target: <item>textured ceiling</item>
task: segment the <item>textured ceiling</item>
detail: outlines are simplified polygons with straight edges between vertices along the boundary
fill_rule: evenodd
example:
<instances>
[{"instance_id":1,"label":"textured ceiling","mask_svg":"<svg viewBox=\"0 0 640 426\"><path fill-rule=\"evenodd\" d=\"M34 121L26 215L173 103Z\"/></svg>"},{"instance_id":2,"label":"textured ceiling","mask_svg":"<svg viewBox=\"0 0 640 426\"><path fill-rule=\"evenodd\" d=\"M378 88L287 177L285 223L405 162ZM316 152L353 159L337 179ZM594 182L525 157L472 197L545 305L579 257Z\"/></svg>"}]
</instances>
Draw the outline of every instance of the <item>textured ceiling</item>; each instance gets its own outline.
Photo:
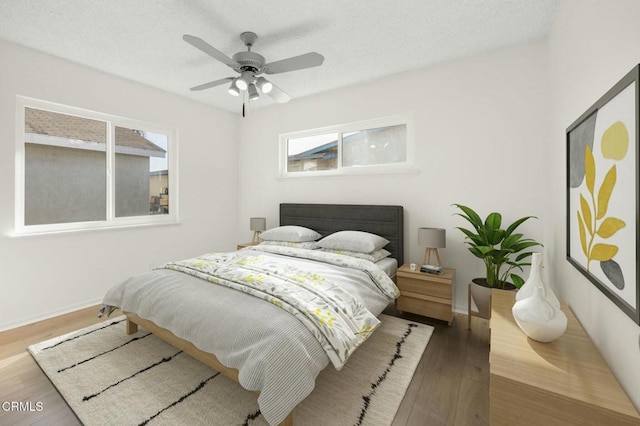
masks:
<instances>
[{"instance_id":1,"label":"textured ceiling","mask_svg":"<svg viewBox=\"0 0 640 426\"><path fill-rule=\"evenodd\" d=\"M182 40L182 34L190 34L201 38L229 56L246 49L238 37L242 31L253 31L260 36L252 50L263 55L270 62L313 51L321 53L326 59L320 67L269 76L272 81L294 99L491 50L539 40L547 36L560 0L263 0L259 1L237 0L1 0L0 5L0 38L78 63L234 112L241 111L241 99L228 94L225 85L198 92L189 92L190 87L224 77L235 76L235 72ZM251 103L253 108L275 104L268 96Z\"/></svg>"}]
</instances>

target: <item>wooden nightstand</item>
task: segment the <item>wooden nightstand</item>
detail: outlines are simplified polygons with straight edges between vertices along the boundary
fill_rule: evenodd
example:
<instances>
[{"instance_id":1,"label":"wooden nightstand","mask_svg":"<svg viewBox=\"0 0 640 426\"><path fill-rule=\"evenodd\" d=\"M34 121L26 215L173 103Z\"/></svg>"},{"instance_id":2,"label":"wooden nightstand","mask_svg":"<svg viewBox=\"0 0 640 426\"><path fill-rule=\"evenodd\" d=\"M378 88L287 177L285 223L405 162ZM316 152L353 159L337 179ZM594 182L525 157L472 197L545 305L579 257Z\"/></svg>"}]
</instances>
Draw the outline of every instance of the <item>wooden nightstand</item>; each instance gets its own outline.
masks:
<instances>
[{"instance_id":1,"label":"wooden nightstand","mask_svg":"<svg viewBox=\"0 0 640 426\"><path fill-rule=\"evenodd\" d=\"M246 247L257 245L260 243L258 242L247 242L245 243L241 243L237 244L237 250L239 250Z\"/></svg>"},{"instance_id":2,"label":"wooden nightstand","mask_svg":"<svg viewBox=\"0 0 640 426\"><path fill-rule=\"evenodd\" d=\"M443 268L442 274L431 274L411 270L408 264L404 264L397 270L397 284L401 294L396 301L397 310L409 312L446 321L451 325L453 318L452 300L454 300L453 281L455 269Z\"/></svg>"}]
</instances>

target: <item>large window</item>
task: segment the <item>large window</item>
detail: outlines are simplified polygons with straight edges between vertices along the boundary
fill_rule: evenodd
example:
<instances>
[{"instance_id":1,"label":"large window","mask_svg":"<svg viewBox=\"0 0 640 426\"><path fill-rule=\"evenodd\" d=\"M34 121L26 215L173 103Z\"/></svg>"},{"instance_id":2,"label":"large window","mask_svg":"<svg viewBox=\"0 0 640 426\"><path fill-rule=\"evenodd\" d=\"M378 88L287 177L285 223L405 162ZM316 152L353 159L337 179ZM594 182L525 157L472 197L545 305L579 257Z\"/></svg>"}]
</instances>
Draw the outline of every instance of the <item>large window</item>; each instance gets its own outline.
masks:
<instances>
[{"instance_id":1,"label":"large window","mask_svg":"<svg viewBox=\"0 0 640 426\"><path fill-rule=\"evenodd\" d=\"M287 177L306 176L399 172L412 170L412 149L409 120L405 117L394 117L340 125L280 135L281 157L281 167L280 174Z\"/></svg>"},{"instance_id":2,"label":"large window","mask_svg":"<svg viewBox=\"0 0 640 426\"><path fill-rule=\"evenodd\" d=\"M100 113L19 97L17 110L18 120L16 151L16 234L44 233L97 228L167 223L177 221L176 202L175 168L176 132L172 129Z\"/></svg>"}]
</instances>

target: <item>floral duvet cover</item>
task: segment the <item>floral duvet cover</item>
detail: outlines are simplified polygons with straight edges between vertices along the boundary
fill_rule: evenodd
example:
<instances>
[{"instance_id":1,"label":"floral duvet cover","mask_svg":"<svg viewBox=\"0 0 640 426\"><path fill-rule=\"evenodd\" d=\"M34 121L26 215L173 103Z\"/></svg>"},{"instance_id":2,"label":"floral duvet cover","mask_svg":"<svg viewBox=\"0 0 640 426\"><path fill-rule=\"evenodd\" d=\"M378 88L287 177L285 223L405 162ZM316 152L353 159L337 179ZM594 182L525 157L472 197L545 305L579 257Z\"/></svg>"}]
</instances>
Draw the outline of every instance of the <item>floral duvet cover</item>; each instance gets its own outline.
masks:
<instances>
[{"instance_id":1,"label":"floral duvet cover","mask_svg":"<svg viewBox=\"0 0 640 426\"><path fill-rule=\"evenodd\" d=\"M238 252L205 254L191 259L167 263L161 267L186 273L208 281L213 284L220 285L235 289L267 301L292 314L302 322L320 343L336 369L340 369L355 350L380 324L379 320L359 301L338 283L322 274L292 265L286 256L308 259L341 267L355 269L365 272L380 291L391 300L398 296L398 289L387 275L369 261L315 250L304 250L279 246L257 246L250 249L282 256L244 256Z\"/></svg>"}]
</instances>

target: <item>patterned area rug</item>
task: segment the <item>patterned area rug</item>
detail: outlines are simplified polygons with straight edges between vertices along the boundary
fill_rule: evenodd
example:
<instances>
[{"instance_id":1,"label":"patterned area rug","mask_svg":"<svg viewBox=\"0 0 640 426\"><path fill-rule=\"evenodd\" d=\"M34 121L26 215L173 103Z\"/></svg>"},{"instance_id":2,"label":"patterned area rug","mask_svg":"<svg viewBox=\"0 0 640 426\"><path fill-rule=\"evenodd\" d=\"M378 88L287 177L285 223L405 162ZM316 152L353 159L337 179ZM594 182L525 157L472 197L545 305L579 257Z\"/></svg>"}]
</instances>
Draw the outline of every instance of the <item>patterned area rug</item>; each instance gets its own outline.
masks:
<instances>
[{"instance_id":1,"label":"patterned area rug","mask_svg":"<svg viewBox=\"0 0 640 426\"><path fill-rule=\"evenodd\" d=\"M142 329L134 335L126 335L124 317L120 317L56 338L30 346L29 351L81 421L87 426L108 424L135 425L267 425L257 406L257 396L215 371ZM352 356L339 373L330 365L318 375L315 389L294 411L294 425L387 425L391 424L434 328L381 314L382 326Z\"/></svg>"}]
</instances>

